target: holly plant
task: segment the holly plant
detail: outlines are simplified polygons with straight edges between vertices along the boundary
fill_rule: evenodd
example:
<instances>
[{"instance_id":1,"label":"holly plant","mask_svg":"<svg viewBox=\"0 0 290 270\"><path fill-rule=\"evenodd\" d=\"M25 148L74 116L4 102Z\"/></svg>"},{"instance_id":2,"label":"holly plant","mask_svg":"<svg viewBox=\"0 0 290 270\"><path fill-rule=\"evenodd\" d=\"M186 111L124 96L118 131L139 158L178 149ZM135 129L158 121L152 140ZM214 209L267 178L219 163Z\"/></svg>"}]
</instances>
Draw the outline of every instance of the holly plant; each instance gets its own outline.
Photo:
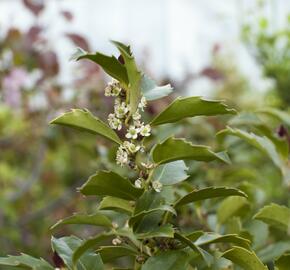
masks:
<instances>
[{"instance_id":1,"label":"holly plant","mask_svg":"<svg viewBox=\"0 0 290 270\"><path fill-rule=\"evenodd\" d=\"M88 214L78 213L57 222L51 229L55 232L60 226L74 224L95 226L94 234L86 239L70 236L58 238L51 237L54 267L42 259L38 259L25 254L0 258L1 265L37 270L61 269L78 270L129 269L155 270L216 269L231 269L264 270L269 269L253 251L250 238L247 234L225 234L219 229L217 220L213 219L207 224L202 224L204 220L200 206L209 202L216 206L220 199L229 199L228 210L242 201L247 201L247 195L241 190L225 186L199 188L186 181L189 177L187 163L198 167L210 162L221 168L231 165L226 151L216 150L208 146L194 144L184 139L174 136L158 139L159 126L164 125L169 126L187 118L199 116L231 115L237 112L220 101L206 100L200 97L177 98L157 115L150 118L146 112L150 102L168 96L172 91L171 85L157 86L155 82L139 70L129 46L113 41L120 54L118 58L100 53L91 54L79 49L74 56L77 60L88 59L99 65L112 79L103 92L112 102L112 110L106 119L100 119L85 109L74 109L52 120L51 124L66 126L103 137L98 143L104 142L110 153L114 153L113 165L108 164L109 170L98 171L87 180L78 190L83 196L95 196L98 202L96 211ZM278 222L279 217L274 216L271 207L281 207L272 205L258 213L259 218L267 222L272 218ZM276 262L276 269L284 270L290 255L285 255ZM184 213L190 213L193 217L197 217L192 226L187 226L185 221L181 222ZM281 216L289 214L288 209L281 208L278 212ZM212 207L213 214L216 209Z\"/></svg>"}]
</instances>

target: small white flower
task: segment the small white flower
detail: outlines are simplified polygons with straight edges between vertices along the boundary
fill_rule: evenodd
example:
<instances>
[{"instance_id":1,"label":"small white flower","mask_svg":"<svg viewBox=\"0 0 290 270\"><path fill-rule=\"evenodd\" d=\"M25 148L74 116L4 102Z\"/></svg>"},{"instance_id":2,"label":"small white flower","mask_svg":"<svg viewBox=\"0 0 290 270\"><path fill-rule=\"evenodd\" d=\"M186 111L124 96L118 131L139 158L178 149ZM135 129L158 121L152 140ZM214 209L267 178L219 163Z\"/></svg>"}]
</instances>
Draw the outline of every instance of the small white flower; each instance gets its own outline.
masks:
<instances>
[{"instance_id":1,"label":"small white flower","mask_svg":"<svg viewBox=\"0 0 290 270\"><path fill-rule=\"evenodd\" d=\"M106 96L111 96L111 92L112 88L110 84L109 84L105 87L104 94Z\"/></svg>"},{"instance_id":2,"label":"small white flower","mask_svg":"<svg viewBox=\"0 0 290 270\"><path fill-rule=\"evenodd\" d=\"M117 238L115 238L112 240L112 244L116 246L116 245L120 245L122 243L121 239Z\"/></svg>"},{"instance_id":3,"label":"small white flower","mask_svg":"<svg viewBox=\"0 0 290 270\"><path fill-rule=\"evenodd\" d=\"M128 130L126 136L125 134L126 138L131 139L129 138L133 139L137 139L139 131L139 128L137 128L134 126L130 126Z\"/></svg>"},{"instance_id":4,"label":"small white flower","mask_svg":"<svg viewBox=\"0 0 290 270\"><path fill-rule=\"evenodd\" d=\"M121 145L117 151L116 158L116 160L117 164L121 166L121 167L128 164L129 161L128 154L122 147Z\"/></svg>"},{"instance_id":5,"label":"small white flower","mask_svg":"<svg viewBox=\"0 0 290 270\"><path fill-rule=\"evenodd\" d=\"M147 137L151 135L151 128L149 124L145 125L146 126L142 125L140 128L140 134L145 137Z\"/></svg>"},{"instance_id":6,"label":"small white flower","mask_svg":"<svg viewBox=\"0 0 290 270\"><path fill-rule=\"evenodd\" d=\"M120 119L116 118L117 117L113 114L109 114L108 119L109 126L113 129L121 130L122 126L122 123Z\"/></svg>"},{"instance_id":7,"label":"small white flower","mask_svg":"<svg viewBox=\"0 0 290 270\"><path fill-rule=\"evenodd\" d=\"M112 225L114 229L117 229L119 227L118 223L114 222L112 222Z\"/></svg>"},{"instance_id":8,"label":"small white flower","mask_svg":"<svg viewBox=\"0 0 290 270\"><path fill-rule=\"evenodd\" d=\"M121 102L116 102L115 107L114 105L114 110L117 117L120 118L124 118L124 117L127 113L129 110L129 109L125 102L119 103Z\"/></svg>"},{"instance_id":9,"label":"small white flower","mask_svg":"<svg viewBox=\"0 0 290 270\"><path fill-rule=\"evenodd\" d=\"M141 146L139 145L135 145L135 144L131 142L125 141L123 145L128 152L132 153L136 153L139 149L140 151Z\"/></svg>"},{"instance_id":10,"label":"small white flower","mask_svg":"<svg viewBox=\"0 0 290 270\"><path fill-rule=\"evenodd\" d=\"M105 89L105 96L118 96L120 94L121 90L121 88L119 82L115 81L109 83L108 84Z\"/></svg>"},{"instance_id":11,"label":"small white flower","mask_svg":"<svg viewBox=\"0 0 290 270\"><path fill-rule=\"evenodd\" d=\"M135 120L136 121L141 119L141 115L138 110L132 115L133 120Z\"/></svg>"},{"instance_id":12,"label":"small white flower","mask_svg":"<svg viewBox=\"0 0 290 270\"><path fill-rule=\"evenodd\" d=\"M157 192L161 192L162 187L163 187L162 183L161 183L158 181L153 181L152 184L153 189Z\"/></svg>"},{"instance_id":13,"label":"small white flower","mask_svg":"<svg viewBox=\"0 0 290 270\"><path fill-rule=\"evenodd\" d=\"M144 109L147 105L147 101L145 97L143 96L141 99L139 104L138 105L138 106L143 112Z\"/></svg>"},{"instance_id":14,"label":"small white flower","mask_svg":"<svg viewBox=\"0 0 290 270\"><path fill-rule=\"evenodd\" d=\"M135 187L142 189L141 188L143 187L143 183L141 178L138 178L134 183Z\"/></svg>"}]
</instances>

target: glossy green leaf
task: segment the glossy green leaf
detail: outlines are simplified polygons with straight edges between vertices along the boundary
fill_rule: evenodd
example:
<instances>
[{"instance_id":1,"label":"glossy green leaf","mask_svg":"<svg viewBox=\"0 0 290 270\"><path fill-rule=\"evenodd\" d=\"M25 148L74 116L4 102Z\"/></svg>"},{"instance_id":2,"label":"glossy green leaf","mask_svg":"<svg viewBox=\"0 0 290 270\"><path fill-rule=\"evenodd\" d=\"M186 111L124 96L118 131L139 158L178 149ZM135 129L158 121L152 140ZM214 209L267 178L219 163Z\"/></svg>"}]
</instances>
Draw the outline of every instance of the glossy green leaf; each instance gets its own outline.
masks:
<instances>
[{"instance_id":1,"label":"glossy green leaf","mask_svg":"<svg viewBox=\"0 0 290 270\"><path fill-rule=\"evenodd\" d=\"M96 236L83 241L76 246L74 246L74 248L71 253L70 251L68 257L70 265L77 265L80 259L82 259L87 252L96 246L100 245L100 243L101 243L109 238L112 238L114 234L110 232L106 233L103 233Z\"/></svg>"},{"instance_id":2,"label":"glossy green leaf","mask_svg":"<svg viewBox=\"0 0 290 270\"><path fill-rule=\"evenodd\" d=\"M177 160L179 161L174 161L169 163L158 166L154 171L153 178L156 181L158 181L164 185L173 185L185 180L189 177L186 173L188 169L185 164L183 160Z\"/></svg>"},{"instance_id":3,"label":"glossy green leaf","mask_svg":"<svg viewBox=\"0 0 290 270\"><path fill-rule=\"evenodd\" d=\"M143 95L148 101L153 100L160 99L160 98L168 96L173 90L173 89L170 84L169 84L162 86L157 86L154 80L153 80L146 75L145 74L142 76L141 83L141 90L143 94Z\"/></svg>"},{"instance_id":4,"label":"glossy green leaf","mask_svg":"<svg viewBox=\"0 0 290 270\"><path fill-rule=\"evenodd\" d=\"M158 255L149 258L142 267L141 269L144 270L161 270L159 269L166 270L183 270L187 269L188 265L188 261L190 260L190 256L186 253L182 251L166 251L168 252L163 252Z\"/></svg>"},{"instance_id":5,"label":"glossy green leaf","mask_svg":"<svg viewBox=\"0 0 290 270\"><path fill-rule=\"evenodd\" d=\"M135 226L133 228L136 233L144 233L155 230L159 227L159 222L161 221L162 215L166 211L172 211L175 215L175 210L168 205L167 206L162 194L158 193L153 190L149 190L144 192L140 198L136 202L134 214L131 218L130 223Z\"/></svg>"},{"instance_id":6,"label":"glossy green leaf","mask_svg":"<svg viewBox=\"0 0 290 270\"><path fill-rule=\"evenodd\" d=\"M159 237L173 238L174 236L174 229L172 224L168 224L160 226L159 226L155 228L152 230L148 230L147 232L135 234L138 239L143 239Z\"/></svg>"},{"instance_id":7,"label":"glossy green leaf","mask_svg":"<svg viewBox=\"0 0 290 270\"><path fill-rule=\"evenodd\" d=\"M101 257L103 262L105 263L112 262L112 260L119 258L128 256L133 257L134 257L139 254L138 253L137 251L131 248L123 246L105 246L96 250L96 253L100 254Z\"/></svg>"},{"instance_id":8,"label":"glossy green leaf","mask_svg":"<svg viewBox=\"0 0 290 270\"><path fill-rule=\"evenodd\" d=\"M195 245L200 246L216 243L231 243L245 248L248 249L250 248L250 241L235 234L220 235L216 233L205 233L207 234L203 234L199 239L195 241Z\"/></svg>"},{"instance_id":9,"label":"glossy green leaf","mask_svg":"<svg viewBox=\"0 0 290 270\"><path fill-rule=\"evenodd\" d=\"M223 257L231 261L235 264L241 267L242 269L247 270L268 270L268 269L259 259L254 252L241 247L234 247L224 253L223 253L222 257Z\"/></svg>"},{"instance_id":10,"label":"glossy green leaf","mask_svg":"<svg viewBox=\"0 0 290 270\"><path fill-rule=\"evenodd\" d=\"M129 219L129 224L131 227L135 225L137 223L141 221L145 216L150 214L154 212L162 212L166 211L171 213L175 215L176 215L176 212L174 208L168 205L160 205L159 207L150 209L145 211L142 211L137 214L133 216Z\"/></svg>"},{"instance_id":11,"label":"glossy green leaf","mask_svg":"<svg viewBox=\"0 0 290 270\"><path fill-rule=\"evenodd\" d=\"M283 255L275 262L275 267L277 267L277 270L289 270L290 260L290 254L288 253L287 253Z\"/></svg>"},{"instance_id":12,"label":"glossy green leaf","mask_svg":"<svg viewBox=\"0 0 290 270\"><path fill-rule=\"evenodd\" d=\"M284 241L278 241L272 244L268 244L265 248L261 249L258 251L257 252L258 257L260 258L262 262L267 263L279 258L281 256L285 253L288 252L290 252L290 242Z\"/></svg>"},{"instance_id":13,"label":"glossy green leaf","mask_svg":"<svg viewBox=\"0 0 290 270\"><path fill-rule=\"evenodd\" d=\"M121 144L122 142L116 133L107 125L87 110L75 109L74 109L69 112L63 114L50 122L51 124L55 124L67 126L84 131L94 134L97 134L102 136L116 143Z\"/></svg>"},{"instance_id":14,"label":"glossy green leaf","mask_svg":"<svg viewBox=\"0 0 290 270\"><path fill-rule=\"evenodd\" d=\"M196 231L194 232L189 233L186 235L186 239L187 238L192 241L195 242L198 238L204 234L204 232L202 231Z\"/></svg>"},{"instance_id":15,"label":"glossy green leaf","mask_svg":"<svg viewBox=\"0 0 290 270\"><path fill-rule=\"evenodd\" d=\"M53 270L54 268L47 262L42 259L38 259L31 256L24 254L20 254L22 255L16 256L0 257L0 265L18 267L22 269L41 270Z\"/></svg>"},{"instance_id":16,"label":"glossy green leaf","mask_svg":"<svg viewBox=\"0 0 290 270\"><path fill-rule=\"evenodd\" d=\"M82 245L83 241L80 239L74 236L69 236L71 237L64 237L57 239L53 237L51 242L52 244L52 248L62 259L66 265L70 270L75 270L74 265L72 258L75 251ZM76 262L76 264L77 270L85 270L98 269L102 270L104 269L102 260L101 260L100 256L92 252L83 252Z\"/></svg>"},{"instance_id":17,"label":"glossy green leaf","mask_svg":"<svg viewBox=\"0 0 290 270\"><path fill-rule=\"evenodd\" d=\"M131 202L123 199L110 196L108 196L104 198L103 199L100 203L99 208L101 210L112 210L118 212L125 213L129 215L130 215L133 213L134 209Z\"/></svg>"},{"instance_id":18,"label":"glossy green leaf","mask_svg":"<svg viewBox=\"0 0 290 270\"><path fill-rule=\"evenodd\" d=\"M259 211L254 217L254 218L262 221L270 225L279 229L287 231L289 230L290 222L290 209L287 207L272 203L272 204L266 206Z\"/></svg>"},{"instance_id":19,"label":"glossy green leaf","mask_svg":"<svg viewBox=\"0 0 290 270\"><path fill-rule=\"evenodd\" d=\"M74 56L75 60L87 59L92 61L101 66L106 73L117 80L127 85L129 82L126 68L113 56L108 56L101 53L97 52L94 54L88 53L82 50L78 50L78 51Z\"/></svg>"},{"instance_id":20,"label":"glossy green leaf","mask_svg":"<svg viewBox=\"0 0 290 270\"><path fill-rule=\"evenodd\" d=\"M54 229L62 225L69 224L82 224L98 226L106 227L111 228L112 226L112 221L106 216L100 213L96 213L94 214L89 215L81 214L74 214L73 216L63 219L59 220L56 224L51 227L51 229Z\"/></svg>"},{"instance_id":21,"label":"glossy green leaf","mask_svg":"<svg viewBox=\"0 0 290 270\"><path fill-rule=\"evenodd\" d=\"M218 136L230 135L238 137L242 139L254 147L261 151L269 157L278 168L282 168L283 166L283 161L280 157L275 147L275 146L270 139L265 136L262 137L257 135L253 133L249 133L245 131L239 129L235 129L228 127L224 130L218 133Z\"/></svg>"},{"instance_id":22,"label":"glossy green leaf","mask_svg":"<svg viewBox=\"0 0 290 270\"><path fill-rule=\"evenodd\" d=\"M173 123L185 118L189 117L200 116L209 116L225 114L234 114L237 112L233 109L231 109L220 101L208 100L203 99L200 97L188 97L184 98L178 98L172 102L169 106L152 120L151 125L159 125L169 123Z\"/></svg>"},{"instance_id":23,"label":"glossy green leaf","mask_svg":"<svg viewBox=\"0 0 290 270\"><path fill-rule=\"evenodd\" d=\"M220 205L217 212L217 216L219 224L223 224L230 218L236 216L240 216L249 210L249 203L246 198L240 197L235 197L230 197L225 199Z\"/></svg>"},{"instance_id":24,"label":"glossy green leaf","mask_svg":"<svg viewBox=\"0 0 290 270\"><path fill-rule=\"evenodd\" d=\"M229 159L224 152L218 153L214 153L208 146L195 145L182 139L178 139L171 137L163 142L158 144L153 148L152 153L152 157L154 162L158 164L162 164L178 160L189 160L204 161L209 162L215 160L219 160L224 162L229 163Z\"/></svg>"},{"instance_id":25,"label":"glossy green leaf","mask_svg":"<svg viewBox=\"0 0 290 270\"><path fill-rule=\"evenodd\" d=\"M289 113L272 107L273 108L267 107L269 108L260 109L256 112L259 113L260 113L268 115L275 118L279 121L280 121L290 127L290 115Z\"/></svg>"},{"instance_id":26,"label":"glossy green leaf","mask_svg":"<svg viewBox=\"0 0 290 270\"><path fill-rule=\"evenodd\" d=\"M134 58L131 52L130 47L116 41L112 41L113 44L117 47L123 58L125 63L124 65L127 71L128 79L128 85L130 100L129 98L130 108L130 113L134 113L138 107L138 106L140 99L141 93L140 89L141 83L141 77L142 79L141 73L138 69Z\"/></svg>"},{"instance_id":27,"label":"glossy green leaf","mask_svg":"<svg viewBox=\"0 0 290 270\"><path fill-rule=\"evenodd\" d=\"M260 135L263 135L269 138L275 146L277 151L281 156L284 161L288 158L289 151L289 147L287 139L278 137L276 132L273 132L272 128L268 127L262 120L258 118L256 114L246 112L248 113L242 113L230 120L229 123L231 125L235 125L248 127L250 126L255 127L258 131Z\"/></svg>"},{"instance_id":28,"label":"glossy green leaf","mask_svg":"<svg viewBox=\"0 0 290 270\"><path fill-rule=\"evenodd\" d=\"M165 201L161 194L156 192L153 190L148 190L144 192L137 201L136 204L134 212L134 215L138 214L138 213L152 209L157 208L162 205L163 205Z\"/></svg>"},{"instance_id":29,"label":"glossy green leaf","mask_svg":"<svg viewBox=\"0 0 290 270\"><path fill-rule=\"evenodd\" d=\"M247 195L243 192L237 189L225 187L220 187L214 188L216 187L209 187L211 188L206 188L198 190L195 190L181 198L175 203L175 207L179 207L186 204L203 200L208 199L222 197L234 196L238 196L247 197Z\"/></svg>"},{"instance_id":30,"label":"glossy green leaf","mask_svg":"<svg viewBox=\"0 0 290 270\"><path fill-rule=\"evenodd\" d=\"M183 243L189 247L195 252L203 257L203 255L198 247L198 246L195 245L195 243L193 243L190 239L183 235L179 233L175 233L174 236L174 238L178 239L179 241Z\"/></svg>"},{"instance_id":31,"label":"glossy green leaf","mask_svg":"<svg viewBox=\"0 0 290 270\"><path fill-rule=\"evenodd\" d=\"M84 185L80 188L80 192L85 195L108 196L112 196L123 199L128 200L134 200L141 196L144 190L139 189L132 185L130 181L113 172L104 171L100 171L94 175L92 175Z\"/></svg>"}]
</instances>

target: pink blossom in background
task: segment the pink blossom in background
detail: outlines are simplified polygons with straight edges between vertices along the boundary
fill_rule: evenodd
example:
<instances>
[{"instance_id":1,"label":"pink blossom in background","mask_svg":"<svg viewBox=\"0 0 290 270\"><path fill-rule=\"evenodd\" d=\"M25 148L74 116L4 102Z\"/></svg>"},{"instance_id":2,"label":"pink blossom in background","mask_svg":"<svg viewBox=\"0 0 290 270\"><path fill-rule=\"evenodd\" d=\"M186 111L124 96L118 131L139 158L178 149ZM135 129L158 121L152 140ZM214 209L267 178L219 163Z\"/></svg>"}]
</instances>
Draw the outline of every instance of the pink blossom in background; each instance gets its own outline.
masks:
<instances>
[{"instance_id":1,"label":"pink blossom in background","mask_svg":"<svg viewBox=\"0 0 290 270\"><path fill-rule=\"evenodd\" d=\"M26 71L24 69L20 68L15 68L10 71L10 73L3 79L2 83L3 95L4 103L14 108L18 108L21 104L21 90L26 84L28 79L28 75Z\"/></svg>"}]
</instances>

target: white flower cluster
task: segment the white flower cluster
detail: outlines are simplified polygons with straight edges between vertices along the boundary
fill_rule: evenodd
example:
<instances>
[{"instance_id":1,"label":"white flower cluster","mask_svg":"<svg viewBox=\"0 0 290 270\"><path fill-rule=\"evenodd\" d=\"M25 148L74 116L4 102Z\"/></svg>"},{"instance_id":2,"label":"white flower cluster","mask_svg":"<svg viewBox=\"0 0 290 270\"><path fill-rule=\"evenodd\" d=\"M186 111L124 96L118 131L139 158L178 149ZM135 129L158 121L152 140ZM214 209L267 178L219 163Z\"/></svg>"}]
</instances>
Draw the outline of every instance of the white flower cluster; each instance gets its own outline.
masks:
<instances>
[{"instance_id":1,"label":"white flower cluster","mask_svg":"<svg viewBox=\"0 0 290 270\"><path fill-rule=\"evenodd\" d=\"M137 110L131 115L132 119L132 124L128 128L126 132L125 136L128 140L121 145L117 151L116 160L117 164L121 166L128 165L130 162L130 157L134 155L139 151L144 151L144 146L137 141L143 137L147 137L151 135L151 128L149 124L144 124L141 120L141 115L139 110L143 111L147 104L146 98L142 97L138 106ZM114 113L109 114L108 119L109 126L113 129L117 130L121 130L130 113L130 106L124 101L124 97L120 96L120 93L123 91L118 81L114 81L109 83L105 90L105 96L111 96L116 97L114 108Z\"/></svg>"},{"instance_id":2,"label":"white flower cluster","mask_svg":"<svg viewBox=\"0 0 290 270\"><path fill-rule=\"evenodd\" d=\"M115 97L119 96L120 93L122 89L120 86L119 82L115 80L109 83L108 84L105 89L105 96L115 96Z\"/></svg>"},{"instance_id":3,"label":"white flower cluster","mask_svg":"<svg viewBox=\"0 0 290 270\"><path fill-rule=\"evenodd\" d=\"M114 107L114 113L109 114L108 118L108 122L110 126L112 129L121 130L122 128L122 123L129 111L129 107L127 106L125 102L123 102L119 99L116 99Z\"/></svg>"}]
</instances>

